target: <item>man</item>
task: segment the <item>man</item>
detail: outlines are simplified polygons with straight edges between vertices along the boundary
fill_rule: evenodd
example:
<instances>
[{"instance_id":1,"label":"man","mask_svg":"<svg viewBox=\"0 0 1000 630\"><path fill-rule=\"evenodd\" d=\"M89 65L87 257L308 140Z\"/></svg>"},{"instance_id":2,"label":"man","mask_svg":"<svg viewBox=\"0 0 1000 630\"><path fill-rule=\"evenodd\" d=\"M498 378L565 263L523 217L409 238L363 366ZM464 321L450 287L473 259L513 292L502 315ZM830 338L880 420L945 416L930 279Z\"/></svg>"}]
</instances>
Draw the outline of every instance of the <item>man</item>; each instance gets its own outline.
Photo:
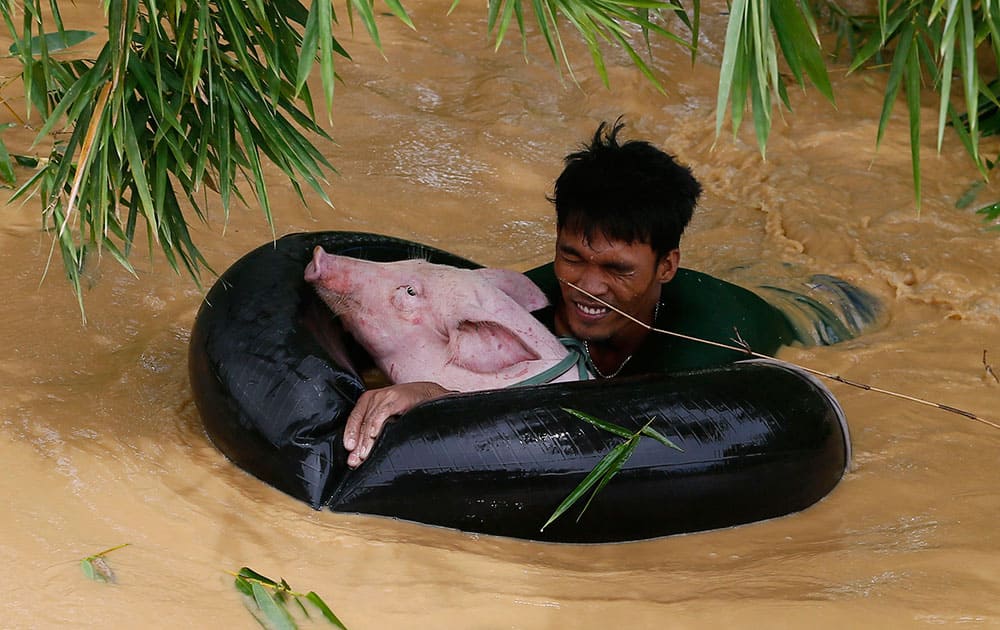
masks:
<instances>
[{"instance_id":1,"label":"man","mask_svg":"<svg viewBox=\"0 0 1000 630\"><path fill-rule=\"evenodd\" d=\"M558 282L558 293L544 280L544 268L532 274L553 303L550 323L548 313L538 314L560 336L571 336L583 341L595 374L603 379L623 374L643 346L650 331L573 288L569 283L649 325L654 324L659 312L662 286L673 279L680 264L679 240L691 217L702 188L688 168L677 164L673 158L647 142L633 140L620 144L617 137L624 125L620 119L610 128L602 122L589 146L566 157L566 167L555 183L553 198L557 217L557 237L553 276Z\"/></svg>"},{"instance_id":2,"label":"man","mask_svg":"<svg viewBox=\"0 0 1000 630\"><path fill-rule=\"evenodd\" d=\"M566 284L570 283L646 323L653 324L669 309L661 304L661 290L677 273L680 260L679 240L692 215L701 187L688 168L677 164L671 156L643 141L618 142L618 134L624 126L620 119L610 126L602 121L589 145L567 156L565 169L556 182L552 199L558 219L555 262L528 274L548 295L553 305L536 315L558 335L575 337L583 342L594 373L600 378L657 370L657 356L668 350L650 341L650 331ZM344 444L349 453L348 464L354 468L365 460L388 418L402 414L422 402L450 393L435 383L417 381L364 392L345 427Z\"/></svg>"}]
</instances>

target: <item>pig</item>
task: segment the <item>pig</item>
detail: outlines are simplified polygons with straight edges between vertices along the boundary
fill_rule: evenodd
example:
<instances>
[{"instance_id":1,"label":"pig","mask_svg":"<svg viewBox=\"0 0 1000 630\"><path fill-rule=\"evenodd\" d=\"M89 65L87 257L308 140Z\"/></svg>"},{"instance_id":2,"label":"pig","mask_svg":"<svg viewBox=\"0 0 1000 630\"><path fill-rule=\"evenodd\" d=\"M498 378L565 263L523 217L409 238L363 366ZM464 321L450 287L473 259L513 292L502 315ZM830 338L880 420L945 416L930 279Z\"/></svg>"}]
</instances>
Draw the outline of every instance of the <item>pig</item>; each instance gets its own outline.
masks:
<instances>
[{"instance_id":1,"label":"pig","mask_svg":"<svg viewBox=\"0 0 1000 630\"><path fill-rule=\"evenodd\" d=\"M330 254L318 246L303 275L357 341L364 347L392 384L429 380L453 391L477 391L514 385L562 362L570 351L530 313L548 304L543 292L523 274L501 269L463 269L417 260L381 263ZM580 380L578 369L573 366L555 380Z\"/></svg>"}]
</instances>

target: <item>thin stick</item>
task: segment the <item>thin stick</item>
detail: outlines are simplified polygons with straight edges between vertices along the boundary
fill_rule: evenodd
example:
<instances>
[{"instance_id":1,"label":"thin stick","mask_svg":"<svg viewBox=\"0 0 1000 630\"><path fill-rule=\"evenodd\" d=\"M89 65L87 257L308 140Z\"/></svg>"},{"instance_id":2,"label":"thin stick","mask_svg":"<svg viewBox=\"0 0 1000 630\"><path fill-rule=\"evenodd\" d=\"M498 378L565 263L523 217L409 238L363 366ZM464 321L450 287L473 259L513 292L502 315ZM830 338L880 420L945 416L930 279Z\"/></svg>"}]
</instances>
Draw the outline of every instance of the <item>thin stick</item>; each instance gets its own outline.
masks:
<instances>
[{"instance_id":1,"label":"thin stick","mask_svg":"<svg viewBox=\"0 0 1000 630\"><path fill-rule=\"evenodd\" d=\"M742 353L752 357L778 361L805 371L811 374L832 380L864 390L879 393L953 413L995 428L1000 430L1000 424L973 413L954 407L854 381L849 380L842 377L752 351L736 330L736 339L732 340L735 345L731 345L682 334L649 325L584 290L570 282L560 279L559 281L652 332L660 333L679 338L709 345ZM991 374L993 370L987 365L987 369Z\"/></svg>"},{"instance_id":2,"label":"thin stick","mask_svg":"<svg viewBox=\"0 0 1000 630\"><path fill-rule=\"evenodd\" d=\"M986 373L992 376L994 380L1000 383L1000 378L994 371L992 367L987 361L987 351L985 348L983 351L983 357L982 361L985 368Z\"/></svg>"}]
</instances>

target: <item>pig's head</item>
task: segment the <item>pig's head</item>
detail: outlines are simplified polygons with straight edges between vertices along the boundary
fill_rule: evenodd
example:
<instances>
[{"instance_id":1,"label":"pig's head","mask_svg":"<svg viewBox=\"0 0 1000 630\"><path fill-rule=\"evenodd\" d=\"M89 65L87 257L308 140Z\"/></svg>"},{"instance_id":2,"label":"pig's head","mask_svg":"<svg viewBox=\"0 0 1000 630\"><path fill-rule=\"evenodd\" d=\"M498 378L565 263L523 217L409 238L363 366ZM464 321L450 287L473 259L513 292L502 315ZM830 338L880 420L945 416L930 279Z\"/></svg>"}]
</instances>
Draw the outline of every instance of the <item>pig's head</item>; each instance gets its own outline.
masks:
<instances>
[{"instance_id":1,"label":"pig's head","mask_svg":"<svg viewBox=\"0 0 1000 630\"><path fill-rule=\"evenodd\" d=\"M427 379L433 379L435 371L449 365L480 373L495 372L519 362L538 359L553 352L549 333L528 313L548 304L544 294L521 273L497 269L466 270L419 260L379 263L328 254L318 246L305 271L305 279L314 285L319 295L341 319L347 329L394 381L407 370L403 365L408 362L426 362ZM556 354L562 349L556 341Z\"/></svg>"}]
</instances>

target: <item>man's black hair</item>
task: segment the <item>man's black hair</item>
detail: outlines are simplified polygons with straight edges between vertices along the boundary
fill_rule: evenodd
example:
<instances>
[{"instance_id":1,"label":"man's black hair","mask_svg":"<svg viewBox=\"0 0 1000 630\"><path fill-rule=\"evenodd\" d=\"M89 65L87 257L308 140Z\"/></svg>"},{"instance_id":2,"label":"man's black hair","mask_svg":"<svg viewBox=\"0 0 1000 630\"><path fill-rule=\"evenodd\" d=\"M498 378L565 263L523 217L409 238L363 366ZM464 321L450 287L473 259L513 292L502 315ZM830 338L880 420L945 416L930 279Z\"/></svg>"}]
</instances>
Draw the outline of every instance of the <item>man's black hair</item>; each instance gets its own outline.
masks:
<instances>
[{"instance_id":1,"label":"man's black hair","mask_svg":"<svg viewBox=\"0 0 1000 630\"><path fill-rule=\"evenodd\" d=\"M607 122L600 123L591 143L581 150L565 156L565 169L556 181L553 195L550 199L555 205L558 229L580 230L588 240L596 233L615 240L648 243L655 252L661 256L678 247L681 235L690 220L702 188L688 168L677 163L673 157L647 142L631 140L619 145L617 136L625 125L620 117L610 128Z\"/></svg>"}]
</instances>

